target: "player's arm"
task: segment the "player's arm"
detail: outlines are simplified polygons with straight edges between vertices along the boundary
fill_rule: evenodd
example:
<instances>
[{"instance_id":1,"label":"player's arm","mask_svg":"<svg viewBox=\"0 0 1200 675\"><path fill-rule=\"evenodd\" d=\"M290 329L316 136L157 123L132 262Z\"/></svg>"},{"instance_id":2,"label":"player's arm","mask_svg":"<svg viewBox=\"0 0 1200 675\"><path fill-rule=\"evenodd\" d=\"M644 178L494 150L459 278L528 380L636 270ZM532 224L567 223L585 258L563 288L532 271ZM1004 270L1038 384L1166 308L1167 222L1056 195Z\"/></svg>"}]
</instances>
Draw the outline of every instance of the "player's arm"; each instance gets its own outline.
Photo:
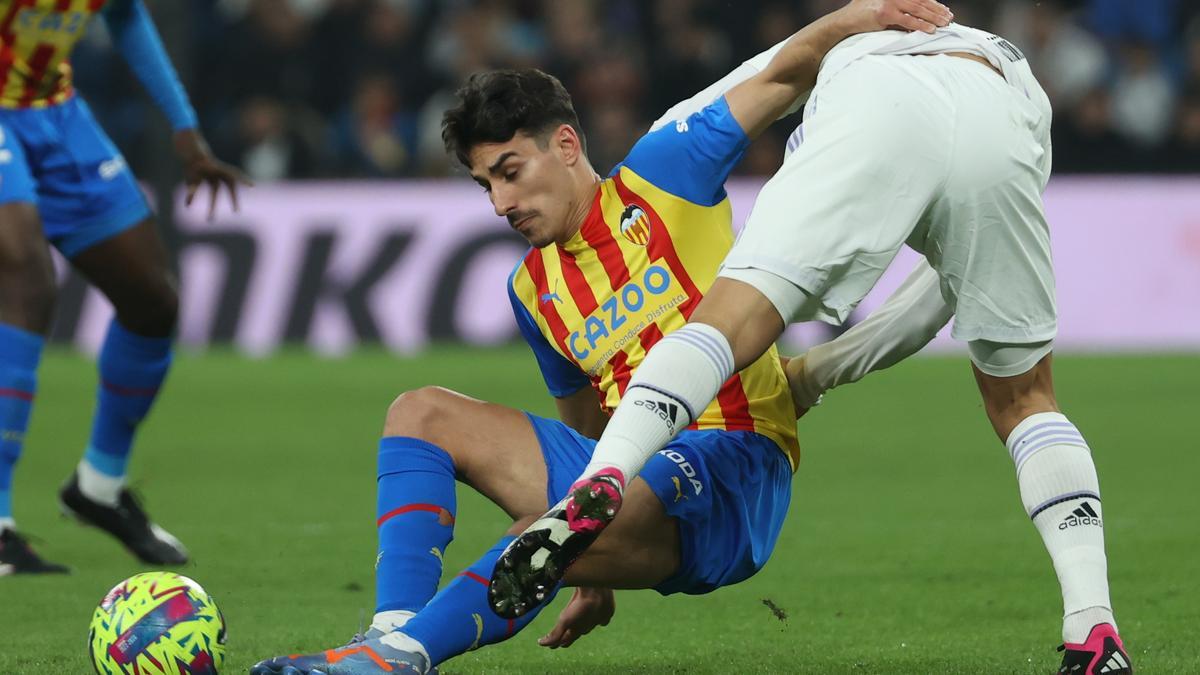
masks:
<instances>
[{"instance_id":1,"label":"player's arm","mask_svg":"<svg viewBox=\"0 0 1200 675\"><path fill-rule=\"evenodd\" d=\"M848 5L815 21L794 34L773 57L763 70L728 91L725 95L732 115L750 138L755 138L814 86L822 59L837 43L854 34L894 28L932 32L938 27L948 25L953 17L947 8L934 0L852 0Z\"/></svg>"},{"instance_id":2,"label":"player's arm","mask_svg":"<svg viewBox=\"0 0 1200 675\"><path fill-rule=\"evenodd\" d=\"M937 273L922 259L918 266L886 302L864 320L833 340L814 347L803 355L786 361L784 365L798 415L815 405L823 394L834 387L856 382L871 372L888 368L920 350L948 323L954 312L942 297Z\"/></svg>"},{"instance_id":3,"label":"player's arm","mask_svg":"<svg viewBox=\"0 0 1200 675\"><path fill-rule=\"evenodd\" d=\"M188 189L187 200L189 205L201 183L207 183L211 190L210 218L213 214L221 185L229 189L235 210L238 206L237 187L239 183L251 184L240 171L214 158L208 145L198 129L197 117L177 74L170 62L150 15L141 0L112 0L104 10L102 15L112 36L114 45L167 118L174 131L174 147L182 164Z\"/></svg>"}]
</instances>

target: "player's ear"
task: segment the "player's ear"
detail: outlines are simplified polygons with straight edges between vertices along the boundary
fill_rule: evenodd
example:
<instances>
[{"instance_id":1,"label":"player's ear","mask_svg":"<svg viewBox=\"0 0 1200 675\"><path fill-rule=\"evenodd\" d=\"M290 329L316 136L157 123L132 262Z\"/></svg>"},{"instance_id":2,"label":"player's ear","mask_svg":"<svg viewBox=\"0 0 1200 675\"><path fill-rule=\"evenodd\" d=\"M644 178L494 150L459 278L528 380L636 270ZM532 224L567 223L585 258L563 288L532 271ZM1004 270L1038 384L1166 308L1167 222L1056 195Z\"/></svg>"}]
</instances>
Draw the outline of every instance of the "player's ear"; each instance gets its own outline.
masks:
<instances>
[{"instance_id":1,"label":"player's ear","mask_svg":"<svg viewBox=\"0 0 1200 675\"><path fill-rule=\"evenodd\" d=\"M567 165L571 166L578 162L583 155L582 140L571 125L561 124L552 134L552 145L556 148Z\"/></svg>"}]
</instances>

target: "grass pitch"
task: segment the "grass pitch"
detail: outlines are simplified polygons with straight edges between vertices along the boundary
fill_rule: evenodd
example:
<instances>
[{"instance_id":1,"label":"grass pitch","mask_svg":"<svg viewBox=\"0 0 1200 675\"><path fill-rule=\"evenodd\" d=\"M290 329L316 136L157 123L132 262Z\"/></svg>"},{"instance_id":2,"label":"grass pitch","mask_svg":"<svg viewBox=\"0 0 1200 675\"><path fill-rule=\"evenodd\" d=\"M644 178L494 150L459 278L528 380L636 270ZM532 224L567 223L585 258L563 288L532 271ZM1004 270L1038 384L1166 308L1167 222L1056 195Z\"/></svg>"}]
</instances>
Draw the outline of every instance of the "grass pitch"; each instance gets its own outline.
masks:
<instances>
[{"instance_id":1,"label":"grass pitch","mask_svg":"<svg viewBox=\"0 0 1200 675\"><path fill-rule=\"evenodd\" d=\"M800 424L804 452L789 519L770 564L752 580L707 596L663 598L650 591L618 593L615 621L563 652L539 648L534 639L550 628L568 593L513 640L451 660L443 672L580 672L1049 673L1057 666L1060 597L1048 556L1020 506L1010 460L985 420L965 359L918 359L833 394ZM373 608L374 516L374 450L387 404L401 391L432 383L548 415L553 409L526 351L520 348L486 351L443 348L406 361L375 351L331 361L294 353L253 361L223 353L181 357L134 451L133 477L153 515L188 544L196 561L184 570L216 596L230 627L226 673L243 672L259 658L338 646L352 634ZM1200 523L1197 497L1200 357L1062 357L1057 364L1060 402L1090 441L1101 475L1113 597L1124 636L1141 673L1200 673ZM53 493L78 460L89 429L95 374L90 361L54 351L46 359L29 441L14 482L17 519L25 530L41 538L44 555L75 567L70 577L0 579L0 673L90 673L84 642L92 609L113 583L144 569L111 541L58 516ZM499 510L462 488L455 542L446 557L448 575L466 566L508 526Z\"/></svg>"}]
</instances>

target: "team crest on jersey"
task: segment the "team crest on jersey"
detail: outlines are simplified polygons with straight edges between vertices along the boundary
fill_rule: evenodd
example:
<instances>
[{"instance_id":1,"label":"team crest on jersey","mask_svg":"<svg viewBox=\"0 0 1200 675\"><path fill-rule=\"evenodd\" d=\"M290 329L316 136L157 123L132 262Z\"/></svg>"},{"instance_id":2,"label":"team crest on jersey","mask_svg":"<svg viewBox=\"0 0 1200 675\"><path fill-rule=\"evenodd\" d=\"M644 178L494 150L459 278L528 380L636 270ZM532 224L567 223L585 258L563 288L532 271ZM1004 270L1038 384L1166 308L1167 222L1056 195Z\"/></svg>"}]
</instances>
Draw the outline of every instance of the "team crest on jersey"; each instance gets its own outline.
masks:
<instances>
[{"instance_id":1,"label":"team crest on jersey","mask_svg":"<svg viewBox=\"0 0 1200 675\"><path fill-rule=\"evenodd\" d=\"M620 232L628 241L641 246L646 246L649 240L651 232L650 221L645 211L637 205L628 205L622 213L620 224Z\"/></svg>"}]
</instances>

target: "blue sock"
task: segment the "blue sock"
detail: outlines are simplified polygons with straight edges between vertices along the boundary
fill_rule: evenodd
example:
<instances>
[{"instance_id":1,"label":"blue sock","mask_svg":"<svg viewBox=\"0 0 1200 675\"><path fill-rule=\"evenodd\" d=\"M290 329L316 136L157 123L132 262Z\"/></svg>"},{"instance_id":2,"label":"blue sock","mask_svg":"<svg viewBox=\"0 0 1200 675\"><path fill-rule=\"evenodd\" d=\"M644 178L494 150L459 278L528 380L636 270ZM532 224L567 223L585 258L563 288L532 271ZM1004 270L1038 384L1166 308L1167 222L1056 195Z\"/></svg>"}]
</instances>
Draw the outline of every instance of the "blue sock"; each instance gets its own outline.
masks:
<instances>
[{"instance_id":1,"label":"blue sock","mask_svg":"<svg viewBox=\"0 0 1200 675\"><path fill-rule=\"evenodd\" d=\"M0 323L0 518L12 518L11 495L12 474L16 463L19 458L27 429L36 389L36 372L44 342L42 336Z\"/></svg>"},{"instance_id":2,"label":"blue sock","mask_svg":"<svg viewBox=\"0 0 1200 675\"><path fill-rule=\"evenodd\" d=\"M442 571L442 556L453 537L453 527L456 509L456 491L455 471L451 457L442 449L421 439L409 437L384 437L379 442L377 502L378 554L376 565L377 612L400 610L416 612L426 605L436 592Z\"/></svg>"},{"instance_id":3,"label":"blue sock","mask_svg":"<svg viewBox=\"0 0 1200 675\"><path fill-rule=\"evenodd\" d=\"M433 666L450 658L485 645L504 641L524 628L551 600L515 620L502 619L491 610L487 598L489 580L498 559L505 548L515 537L510 535L504 537L479 560L453 580L430 601L428 605L399 630L420 643L426 650Z\"/></svg>"},{"instance_id":4,"label":"blue sock","mask_svg":"<svg viewBox=\"0 0 1200 675\"><path fill-rule=\"evenodd\" d=\"M104 475L119 478L125 476L134 434L138 426L151 408L171 363L171 338L144 337L129 332L114 318L111 322L99 356L99 376L98 398L91 437L84 458L91 466Z\"/></svg>"}]
</instances>

